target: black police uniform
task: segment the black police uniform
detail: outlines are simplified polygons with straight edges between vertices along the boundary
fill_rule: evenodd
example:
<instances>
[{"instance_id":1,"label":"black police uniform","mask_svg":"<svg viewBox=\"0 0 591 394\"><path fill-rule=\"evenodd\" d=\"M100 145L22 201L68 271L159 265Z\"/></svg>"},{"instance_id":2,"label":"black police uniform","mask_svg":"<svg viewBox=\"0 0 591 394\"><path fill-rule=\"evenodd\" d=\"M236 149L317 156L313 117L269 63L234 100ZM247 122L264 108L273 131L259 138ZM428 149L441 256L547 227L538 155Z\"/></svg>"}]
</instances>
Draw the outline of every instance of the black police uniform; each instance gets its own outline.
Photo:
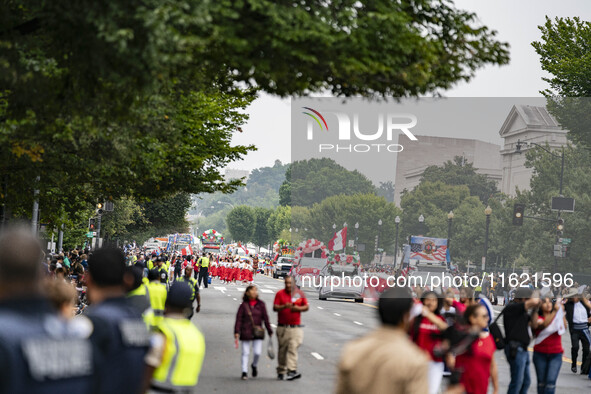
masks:
<instances>
[{"instance_id":1,"label":"black police uniform","mask_svg":"<svg viewBox=\"0 0 591 394\"><path fill-rule=\"evenodd\" d=\"M98 351L97 371L95 375L96 393L136 393L140 391L145 369L144 358L148 350L150 339L147 329L140 313L126 297L118 297L105 300L99 304L89 307L87 314L88 318L93 322L94 330L91 340Z\"/></svg>"},{"instance_id":2,"label":"black police uniform","mask_svg":"<svg viewBox=\"0 0 591 394\"><path fill-rule=\"evenodd\" d=\"M93 347L89 340L69 330L70 323L59 318L56 312L46 300L40 297L31 297L0 302L0 393L20 394L87 393L92 391L93 357Z\"/></svg>"}]
</instances>

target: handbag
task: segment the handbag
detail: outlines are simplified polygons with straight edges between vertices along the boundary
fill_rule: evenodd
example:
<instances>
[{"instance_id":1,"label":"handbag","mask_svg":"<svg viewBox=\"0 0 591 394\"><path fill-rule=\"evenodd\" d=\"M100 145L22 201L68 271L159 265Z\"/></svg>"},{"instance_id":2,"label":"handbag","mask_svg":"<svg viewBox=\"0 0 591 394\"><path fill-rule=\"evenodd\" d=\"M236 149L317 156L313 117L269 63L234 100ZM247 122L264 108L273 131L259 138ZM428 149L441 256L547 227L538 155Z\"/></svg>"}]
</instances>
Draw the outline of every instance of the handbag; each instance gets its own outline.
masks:
<instances>
[{"instance_id":1,"label":"handbag","mask_svg":"<svg viewBox=\"0 0 591 394\"><path fill-rule=\"evenodd\" d=\"M268 358L269 357L272 361L275 357L275 353L273 345L272 337L269 337L267 351ZM591 359L591 357L588 358Z\"/></svg>"},{"instance_id":2,"label":"handbag","mask_svg":"<svg viewBox=\"0 0 591 394\"><path fill-rule=\"evenodd\" d=\"M489 331L493 338L497 349L501 350L505 348L506 344L505 338L497 322L503 313L504 313L505 309L504 308L501 312L494 321L494 322L489 325Z\"/></svg>"},{"instance_id":3,"label":"handbag","mask_svg":"<svg viewBox=\"0 0 591 394\"><path fill-rule=\"evenodd\" d=\"M246 302L247 311L249 315L253 328L253 338L256 339L264 339L265 335L265 330L259 325L255 325L254 321L250 308L250 304L249 306Z\"/></svg>"}]
</instances>

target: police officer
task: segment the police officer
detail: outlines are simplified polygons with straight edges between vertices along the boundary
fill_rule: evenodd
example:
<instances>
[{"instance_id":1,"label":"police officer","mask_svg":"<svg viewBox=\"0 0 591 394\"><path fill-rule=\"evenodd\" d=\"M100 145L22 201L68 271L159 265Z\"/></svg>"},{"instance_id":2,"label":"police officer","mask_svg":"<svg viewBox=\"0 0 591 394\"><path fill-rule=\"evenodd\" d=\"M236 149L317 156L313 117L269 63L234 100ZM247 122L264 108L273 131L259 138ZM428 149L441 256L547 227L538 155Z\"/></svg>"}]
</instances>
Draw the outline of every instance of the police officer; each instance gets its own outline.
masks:
<instances>
[{"instance_id":1,"label":"police officer","mask_svg":"<svg viewBox=\"0 0 591 394\"><path fill-rule=\"evenodd\" d=\"M197 299L197 306L195 310L196 313L199 313L200 311L201 300L199 290L199 286L196 279L192 277L192 267L188 266L185 269L185 275L178 279L179 282L183 282L188 284L192 291L191 304L190 312L187 318L191 319L193 315L193 302Z\"/></svg>"},{"instance_id":2,"label":"police officer","mask_svg":"<svg viewBox=\"0 0 591 394\"><path fill-rule=\"evenodd\" d=\"M92 343L82 335L76 334L68 329L71 323L61 320L46 298L41 295L42 265L42 250L38 240L27 232L21 231L5 232L0 238L0 393L86 393L92 391L93 356ZM93 329L90 325L88 333Z\"/></svg>"},{"instance_id":3,"label":"police officer","mask_svg":"<svg viewBox=\"0 0 591 394\"><path fill-rule=\"evenodd\" d=\"M163 319L165 304L167 295L166 286L161 283L159 269L153 269L149 271L148 276L149 282L147 286L147 290L149 294L151 308L152 310L152 317L148 316L147 320L148 324L155 326Z\"/></svg>"},{"instance_id":4,"label":"police officer","mask_svg":"<svg viewBox=\"0 0 591 394\"><path fill-rule=\"evenodd\" d=\"M146 379L144 389L152 393L187 393L192 392L197 384L205 353L205 341L203 335L191 321L186 318L186 309L191 307L191 301L192 293L190 288L183 283L174 282L167 295L165 318L158 326L158 332L150 352L146 357L145 361L147 365L147 375L152 380Z\"/></svg>"},{"instance_id":5,"label":"police officer","mask_svg":"<svg viewBox=\"0 0 591 394\"><path fill-rule=\"evenodd\" d=\"M125 286L128 298L135 307L143 314L151 307L147 284L143 283L143 269L138 266L131 266L126 268L124 279Z\"/></svg>"},{"instance_id":6,"label":"police officer","mask_svg":"<svg viewBox=\"0 0 591 394\"><path fill-rule=\"evenodd\" d=\"M160 282L166 285L168 282L168 270L165 263L164 264L164 259L161 257L157 257L156 262L156 266L158 270L160 279Z\"/></svg>"},{"instance_id":7,"label":"police officer","mask_svg":"<svg viewBox=\"0 0 591 394\"><path fill-rule=\"evenodd\" d=\"M182 261L180 256L176 256L175 258L174 267L174 279L176 280L181 276L182 266Z\"/></svg>"},{"instance_id":8,"label":"police officer","mask_svg":"<svg viewBox=\"0 0 591 394\"><path fill-rule=\"evenodd\" d=\"M200 268L199 269L199 276L198 283L200 287L202 283L203 281L204 283L204 287L207 288L208 286L208 282L209 268L210 258L211 254L208 254L201 257L198 262Z\"/></svg>"},{"instance_id":9,"label":"police officer","mask_svg":"<svg viewBox=\"0 0 591 394\"><path fill-rule=\"evenodd\" d=\"M124 278L125 266L125 258L121 250L112 248L101 248L94 252L88 259L89 270L87 281L88 295L91 305L88 309L87 316L93 322L94 330L91 339L99 353L97 370L95 374L94 390L98 393L138 393L142 385L145 370L143 364L150 342L150 336L140 313L125 296Z\"/></svg>"}]
</instances>

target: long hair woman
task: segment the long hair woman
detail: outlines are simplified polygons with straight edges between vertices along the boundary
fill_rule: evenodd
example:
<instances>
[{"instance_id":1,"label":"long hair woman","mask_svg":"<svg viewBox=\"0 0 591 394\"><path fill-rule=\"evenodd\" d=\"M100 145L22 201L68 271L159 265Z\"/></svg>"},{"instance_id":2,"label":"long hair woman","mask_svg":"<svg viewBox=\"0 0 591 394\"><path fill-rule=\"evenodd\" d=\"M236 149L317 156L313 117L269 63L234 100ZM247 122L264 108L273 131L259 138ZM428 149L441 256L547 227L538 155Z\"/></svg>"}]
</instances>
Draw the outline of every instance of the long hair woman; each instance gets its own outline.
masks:
<instances>
[{"instance_id":1,"label":"long hair woman","mask_svg":"<svg viewBox=\"0 0 591 394\"><path fill-rule=\"evenodd\" d=\"M557 316L559 310L564 307L559 303L553 304L551 298L547 297L542 299L539 309L537 322L534 322L534 332L537 337L535 343L533 357L533 363L535 367L538 384L537 392L544 394L551 394L555 392L557 379L562 365L562 359L563 351L561 334L559 334L559 326L566 327L566 319L565 315L561 313L562 317ZM554 321L562 318L562 322Z\"/></svg>"},{"instance_id":2,"label":"long hair woman","mask_svg":"<svg viewBox=\"0 0 591 394\"><path fill-rule=\"evenodd\" d=\"M434 394L438 392L442 380L444 369L444 364L442 359L434 355L434 348L442 342L441 334L448 326L445 320L440 314L442 306L442 298L436 293L432 291L427 291L422 294L420 299L423 306L423 310L421 315L417 316L411 325L411 338L419 347L427 353L431 359L429 366L429 393Z\"/></svg>"},{"instance_id":3,"label":"long hair woman","mask_svg":"<svg viewBox=\"0 0 591 394\"><path fill-rule=\"evenodd\" d=\"M464 319L470 330L478 334L478 336L466 351L455 358L455 368L463 371L460 381L468 394L486 394L488 389L489 380L492 380L494 393L498 393L498 379L497 366L494 357L494 353L496 349L495 343L489 332L483 330L488 327L489 317L488 312L484 306L479 304L475 304L467 307L464 315Z\"/></svg>"},{"instance_id":4,"label":"long hair woman","mask_svg":"<svg viewBox=\"0 0 591 394\"><path fill-rule=\"evenodd\" d=\"M262 351L263 339L255 339L255 326L261 327L265 326L270 337L273 333L266 309L265 303L258 298L258 291L256 286L250 285L245 290L242 302L237 313L234 332L235 339L241 341L241 354L242 380L248 380L248 365L250 352L251 348L253 352L253 361L251 365L252 373L252 377L257 377L258 373L257 366Z\"/></svg>"}]
</instances>

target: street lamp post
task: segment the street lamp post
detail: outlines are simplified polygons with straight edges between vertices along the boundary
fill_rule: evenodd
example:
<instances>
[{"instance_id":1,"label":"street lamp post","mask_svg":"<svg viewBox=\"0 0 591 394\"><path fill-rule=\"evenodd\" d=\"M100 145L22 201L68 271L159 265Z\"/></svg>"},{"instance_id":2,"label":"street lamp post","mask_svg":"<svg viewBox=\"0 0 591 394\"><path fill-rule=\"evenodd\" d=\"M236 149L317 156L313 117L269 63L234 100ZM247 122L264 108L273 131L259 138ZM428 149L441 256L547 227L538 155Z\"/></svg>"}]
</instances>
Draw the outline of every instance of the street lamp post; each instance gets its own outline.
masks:
<instances>
[{"instance_id":1,"label":"street lamp post","mask_svg":"<svg viewBox=\"0 0 591 394\"><path fill-rule=\"evenodd\" d=\"M358 232L359 224L360 223L356 222L354 227L355 229L355 251L357 251L358 236Z\"/></svg>"},{"instance_id":2,"label":"street lamp post","mask_svg":"<svg viewBox=\"0 0 591 394\"><path fill-rule=\"evenodd\" d=\"M449 255L451 260L450 248L451 234L452 223L454 215L453 211L450 211L447 216L448 218L448 222L447 241L447 252ZM448 268L449 268L450 261L447 262Z\"/></svg>"},{"instance_id":3,"label":"street lamp post","mask_svg":"<svg viewBox=\"0 0 591 394\"><path fill-rule=\"evenodd\" d=\"M378 236L376 242L376 253L379 253L379 242L381 234L381 229L382 223L383 223L381 219L378 222ZM382 260L382 255L380 252L380 264Z\"/></svg>"},{"instance_id":4,"label":"street lamp post","mask_svg":"<svg viewBox=\"0 0 591 394\"><path fill-rule=\"evenodd\" d=\"M395 246L394 263L394 267L396 267L397 261L398 243L399 229L399 225L401 220L399 216L396 216L395 221L396 230L395 241Z\"/></svg>"},{"instance_id":5,"label":"street lamp post","mask_svg":"<svg viewBox=\"0 0 591 394\"><path fill-rule=\"evenodd\" d=\"M486 262L488 250L489 227L490 225L490 216L492 212L491 206L487 206L484 212L486 216L486 227L485 238L484 255L482 261L482 270L484 273L486 266Z\"/></svg>"},{"instance_id":6,"label":"street lamp post","mask_svg":"<svg viewBox=\"0 0 591 394\"><path fill-rule=\"evenodd\" d=\"M561 148L561 154L559 155L547 149L543 146L539 144L532 142L527 141L523 142L518 139L515 153L522 153L521 149L523 144L528 145L534 145L542 149L554 157L561 159L561 169L559 183L559 196L563 198L563 181L565 160L564 147ZM557 258L555 255L554 260L554 272L557 272ZM561 217L561 213L559 210L557 216L557 222ZM559 241L559 236L560 235L556 234L555 242L558 243Z\"/></svg>"}]
</instances>

